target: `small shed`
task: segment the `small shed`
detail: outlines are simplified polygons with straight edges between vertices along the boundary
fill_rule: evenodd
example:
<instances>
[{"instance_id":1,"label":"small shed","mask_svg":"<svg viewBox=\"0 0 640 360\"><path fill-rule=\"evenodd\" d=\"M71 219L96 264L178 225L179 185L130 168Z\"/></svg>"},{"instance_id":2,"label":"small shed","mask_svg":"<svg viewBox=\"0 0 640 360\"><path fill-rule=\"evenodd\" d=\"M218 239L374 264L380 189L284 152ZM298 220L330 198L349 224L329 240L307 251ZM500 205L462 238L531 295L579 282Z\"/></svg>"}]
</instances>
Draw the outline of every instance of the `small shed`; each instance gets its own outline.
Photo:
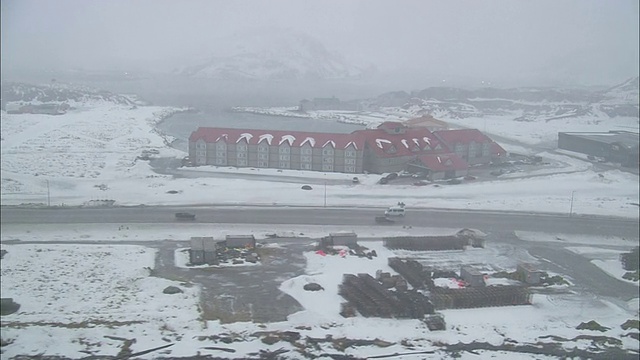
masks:
<instances>
[{"instance_id":1,"label":"small shed","mask_svg":"<svg viewBox=\"0 0 640 360\"><path fill-rule=\"evenodd\" d=\"M256 238L252 235L226 235L225 239L225 243L226 247L231 248L248 248L252 249L256 247Z\"/></svg>"},{"instance_id":2,"label":"small shed","mask_svg":"<svg viewBox=\"0 0 640 360\"><path fill-rule=\"evenodd\" d=\"M518 273L521 275L525 283L535 285L540 283L543 272L535 267L530 263L520 263L517 268Z\"/></svg>"},{"instance_id":3,"label":"small shed","mask_svg":"<svg viewBox=\"0 0 640 360\"><path fill-rule=\"evenodd\" d=\"M346 232L342 233L331 233L327 236L323 237L321 240L321 247L342 246L346 246L350 248L354 248L358 247L357 240L357 234L353 232Z\"/></svg>"},{"instance_id":4,"label":"small shed","mask_svg":"<svg viewBox=\"0 0 640 360\"><path fill-rule=\"evenodd\" d=\"M484 274L479 271L478 270L468 266L462 266L460 274L462 279L466 282L472 287L482 287L486 286L484 278Z\"/></svg>"},{"instance_id":5,"label":"small shed","mask_svg":"<svg viewBox=\"0 0 640 360\"><path fill-rule=\"evenodd\" d=\"M213 237L192 237L190 243L191 246L189 251L190 263L194 265L211 264L217 264L216 244Z\"/></svg>"}]
</instances>

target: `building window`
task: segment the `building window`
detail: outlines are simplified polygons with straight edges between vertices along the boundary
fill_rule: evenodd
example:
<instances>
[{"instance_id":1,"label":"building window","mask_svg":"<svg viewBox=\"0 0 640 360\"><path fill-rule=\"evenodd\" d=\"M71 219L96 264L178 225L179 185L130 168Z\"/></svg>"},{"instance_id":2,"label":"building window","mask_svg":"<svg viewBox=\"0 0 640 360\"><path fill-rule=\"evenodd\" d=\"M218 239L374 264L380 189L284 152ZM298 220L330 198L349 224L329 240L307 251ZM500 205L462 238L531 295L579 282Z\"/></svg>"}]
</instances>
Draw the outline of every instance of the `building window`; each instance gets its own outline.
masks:
<instances>
[{"instance_id":1,"label":"building window","mask_svg":"<svg viewBox=\"0 0 640 360\"><path fill-rule=\"evenodd\" d=\"M351 172L351 173L355 172L355 167L353 166L346 166L345 168L345 172Z\"/></svg>"},{"instance_id":2,"label":"building window","mask_svg":"<svg viewBox=\"0 0 640 360\"><path fill-rule=\"evenodd\" d=\"M258 152L262 152L264 153L268 152L268 146L264 145L260 145L258 148Z\"/></svg>"},{"instance_id":3,"label":"building window","mask_svg":"<svg viewBox=\"0 0 640 360\"><path fill-rule=\"evenodd\" d=\"M226 144L224 143L220 143L216 144L216 149L219 150L225 150L226 148Z\"/></svg>"},{"instance_id":4,"label":"building window","mask_svg":"<svg viewBox=\"0 0 640 360\"><path fill-rule=\"evenodd\" d=\"M204 143L197 143L196 146L197 149L206 149L206 144Z\"/></svg>"},{"instance_id":5,"label":"building window","mask_svg":"<svg viewBox=\"0 0 640 360\"><path fill-rule=\"evenodd\" d=\"M331 157L324 157L323 160L324 163L333 163L333 158Z\"/></svg>"},{"instance_id":6,"label":"building window","mask_svg":"<svg viewBox=\"0 0 640 360\"><path fill-rule=\"evenodd\" d=\"M258 161L258 167L268 167L268 162L266 161Z\"/></svg>"},{"instance_id":7,"label":"building window","mask_svg":"<svg viewBox=\"0 0 640 360\"><path fill-rule=\"evenodd\" d=\"M301 156L301 162L311 162L311 156Z\"/></svg>"},{"instance_id":8,"label":"building window","mask_svg":"<svg viewBox=\"0 0 640 360\"><path fill-rule=\"evenodd\" d=\"M302 163L301 165L301 169L304 170L311 170L312 168L311 164L309 163Z\"/></svg>"},{"instance_id":9,"label":"building window","mask_svg":"<svg viewBox=\"0 0 640 360\"><path fill-rule=\"evenodd\" d=\"M238 151L247 151L247 145L245 144L240 144L236 145L237 152Z\"/></svg>"},{"instance_id":10,"label":"building window","mask_svg":"<svg viewBox=\"0 0 640 360\"><path fill-rule=\"evenodd\" d=\"M258 155L258 159L261 160L268 160L269 157L268 154L260 153Z\"/></svg>"},{"instance_id":11,"label":"building window","mask_svg":"<svg viewBox=\"0 0 640 360\"><path fill-rule=\"evenodd\" d=\"M246 158L247 156L247 154L243 152L238 152L237 154L237 158L241 159L242 158Z\"/></svg>"},{"instance_id":12,"label":"building window","mask_svg":"<svg viewBox=\"0 0 640 360\"><path fill-rule=\"evenodd\" d=\"M224 158L216 158L216 165L226 165L226 159Z\"/></svg>"},{"instance_id":13,"label":"building window","mask_svg":"<svg viewBox=\"0 0 640 360\"><path fill-rule=\"evenodd\" d=\"M290 152L290 148L286 146L281 146L279 149L279 153L282 154L289 154Z\"/></svg>"},{"instance_id":14,"label":"building window","mask_svg":"<svg viewBox=\"0 0 640 360\"><path fill-rule=\"evenodd\" d=\"M206 156L206 151L196 151L196 156Z\"/></svg>"},{"instance_id":15,"label":"building window","mask_svg":"<svg viewBox=\"0 0 640 360\"><path fill-rule=\"evenodd\" d=\"M356 163L356 159L345 159L345 164L350 165L355 165Z\"/></svg>"},{"instance_id":16,"label":"building window","mask_svg":"<svg viewBox=\"0 0 640 360\"><path fill-rule=\"evenodd\" d=\"M483 143L482 148L482 156L487 157L490 155L490 143L486 142L487 143Z\"/></svg>"},{"instance_id":17,"label":"building window","mask_svg":"<svg viewBox=\"0 0 640 360\"><path fill-rule=\"evenodd\" d=\"M323 153L321 154L326 155L331 155L331 157L334 153L334 150L331 148L325 148L324 150L323 148Z\"/></svg>"},{"instance_id":18,"label":"building window","mask_svg":"<svg viewBox=\"0 0 640 360\"><path fill-rule=\"evenodd\" d=\"M280 154L279 156L279 160L284 161L289 161L290 159L290 155L286 154Z\"/></svg>"},{"instance_id":19,"label":"building window","mask_svg":"<svg viewBox=\"0 0 640 360\"><path fill-rule=\"evenodd\" d=\"M305 155L311 155L312 153L312 149L310 148L302 148L302 152L301 153Z\"/></svg>"},{"instance_id":20,"label":"building window","mask_svg":"<svg viewBox=\"0 0 640 360\"><path fill-rule=\"evenodd\" d=\"M217 151L216 154L217 157L226 157L226 152L222 151Z\"/></svg>"},{"instance_id":21,"label":"building window","mask_svg":"<svg viewBox=\"0 0 640 360\"><path fill-rule=\"evenodd\" d=\"M345 153L345 157L356 157L356 151L350 150L346 150Z\"/></svg>"},{"instance_id":22,"label":"building window","mask_svg":"<svg viewBox=\"0 0 640 360\"><path fill-rule=\"evenodd\" d=\"M237 162L237 166L246 166L247 164L247 160L245 159L238 159Z\"/></svg>"},{"instance_id":23,"label":"building window","mask_svg":"<svg viewBox=\"0 0 640 360\"><path fill-rule=\"evenodd\" d=\"M288 169L289 167L289 162L284 161L280 161L279 166L280 168L284 169Z\"/></svg>"}]
</instances>

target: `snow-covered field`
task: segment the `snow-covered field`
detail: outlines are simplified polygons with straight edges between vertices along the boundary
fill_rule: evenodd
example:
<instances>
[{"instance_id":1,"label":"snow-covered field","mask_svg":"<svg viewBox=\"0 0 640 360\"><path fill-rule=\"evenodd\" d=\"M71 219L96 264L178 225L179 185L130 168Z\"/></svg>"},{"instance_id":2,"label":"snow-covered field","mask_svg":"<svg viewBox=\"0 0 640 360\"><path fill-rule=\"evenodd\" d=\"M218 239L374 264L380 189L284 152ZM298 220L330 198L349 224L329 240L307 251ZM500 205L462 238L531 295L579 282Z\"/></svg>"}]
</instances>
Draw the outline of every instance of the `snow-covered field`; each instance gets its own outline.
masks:
<instances>
[{"instance_id":1,"label":"snow-covered field","mask_svg":"<svg viewBox=\"0 0 640 360\"><path fill-rule=\"evenodd\" d=\"M222 236L232 233L251 233L261 240L273 233L306 242L334 231L356 231L360 237L377 237L390 235L449 234L458 229L378 229L359 227L340 227L219 224L215 230L204 224L128 224L124 229L118 225L36 225L2 224L2 249L8 251L2 261L2 297L12 297L22 305L18 313L3 317L2 339L13 343L3 348L2 358L23 354L62 355L77 358L91 354L120 355L170 344L174 345L146 357L204 354L244 358L260 350L289 349L288 358L297 359L294 345L284 341L269 345L262 341L267 331L299 331L302 338L346 338L392 342L387 348L371 345L347 348L342 354L370 356L413 351L435 351L434 357L446 357L437 344L479 341L491 344L534 344L554 341L545 334L571 339L581 335L600 335L618 339L620 348L636 350L639 344L619 327L628 319L637 319L637 298L624 306L574 292L570 287L563 291L534 294L532 306L444 311L448 330L431 333L421 321L354 318L343 319L336 311L340 301L336 288L344 273L391 271L385 261L390 255L411 256L454 268L463 263L479 265L484 271L513 270L517 260L534 260L526 253L500 252L498 247L460 252L412 253L386 250L379 241L365 243L380 255L372 260L354 257L324 256L305 252L306 274L284 281L279 289L295 298L306 309L290 316L286 322L264 324L203 321L200 316L198 284L180 283L151 276L156 251L141 245L75 244L46 244L63 241L138 241L185 240L192 236ZM289 171L205 167L185 170L203 175L196 178L175 178L154 173L146 161L135 159L145 151L157 151L156 157L181 157L187 155L166 145L172 138L157 132L153 126L177 108L129 107L101 103L84 106L60 116L1 114L2 205L33 203L59 205L81 205L93 200L115 200L118 205L270 205L327 206L346 207L385 207L402 200L410 207L535 211L567 214L572 201L573 214L613 215L638 219L638 175L616 170L595 172L590 163L555 153L542 155L566 166L557 170L507 175L503 178L451 186L376 185L379 175L357 174L361 184L351 184L352 175ZM612 123L559 120L533 124L501 120L486 119L486 132L522 140L526 144L550 141L557 131L594 131L637 127L637 122L621 118ZM613 259L620 255L605 246L637 246L637 239L606 238L518 232L521 240L563 243L570 250L585 257L617 279L622 268ZM481 350L476 353L460 352L462 359L518 358L516 353ZM575 329L580 322L594 320L610 329L602 333ZM597 349L589 339L564 340L564 348ZM373 124L386 114L361 114L356 118L346 112L339 116ZM301 289L309 281L319 282L326 290L312 294ZM339 352L328 341L311 351L315 354ZM161 293L169 285L177 286L185 293L170 295ZM205 348L211 346L236 350L233 354ZM309 192L299 189L305 179L314 187ZM239 340L229 345L215 335ZM217 173L237 173L237 178L221 177ZM249 266L245 271L260 271L261 266ZM467 127L470 118L457 122ZM23 241L43 242L36 244L19 244ZM270 180L254 174L275 176ZM501 279L489 284L504 284Z\"/></svg>"},{"instance_id":2,"label":"snow-covered field","mask_svg":"<svg viewBox=\"0 0 640 360\"><path fill-rule=\"evenodd\" d=\"M243 169L204 167L195 170L201 178L175 178L154 173L147 161L135 159L144 151L158 151L152 156L179 157L186 155L166 145L171 138L156 131L153 125L177 109L152 107L129 108L121 106L100 104L93 107L87 106L60 116L2 114L2 179L1 198L4 205L21 204L81 205L94 200L115 200L117 205L252 204L318 206L334 206L387 206L401 200L411 207L536 211L568 213L572 192L574 196L573 210L577 214L594 214L638 218L638 175L614 170L596 174L589 163L563 155L547 154L554 161L567 164L566 168L542 170L532 174L523 173L509 174L503 178L455 186L430 187L398 186L379 186L375 184L380 176L358 174L362 184L351 184L351 175L267 169ZM511 122L511 126L496 124L495 129L520 131L522 124ZM217 172L238 173L238 179L216 177ZM304 191L299 188L306 179L315 185L312 191ZM365 120L372 122L388 115L368 115ZM277 175L275 181L250 175ZM546 131L543 125L528 130ZM344 116L357 116L345 111ZM183 170L193 173L193 168ZM326 180L326 189L321 183Z\"/></svg>"},{"instance_id":3,"label":"snow-covered field","mask_svg":"<svg viewBox=\"0 0 640 360\"><path fill-rule=\"evenodd\" d=\"M305 349L313 354L339 353L363 357L415 351L434 351L437 358L447 356L440 348L441 344L482 342L493 345L514 344L539 344L556 342L550 335L566 338L561 347L595 350L604 346L577 337L595 335L618 339L622 349L637 349L637 341L621 335L628 333L619 327L627 320L637 318L637 300L623 306L569 291L535 294L531 306L451 310L442 310L447 326L445 331L432 332L419 320L398 320L360 317L344 318L338 314L342 299L337 293L342 274L370 273L373 277L377 269L395 273L387 264L387 257L412 255L418 258L438 258L441 263L457 264L462 254L465 263L480 264L491 262L501 270L513 270L519 256L506 256L500 246L447 252L424 252L390 251L376 241L363 243L379 255L371 260L354 256L320 255L312 251L304 253L306 260L305 274L284 281L279 289L295 298L304 308L283 322L264 324L245 322L227 324L201 320L198 305L200 290L197 285L170 281L150 276L155 251L142 246L118 245L4 244L1 248L8 251L2 262L2 297L12 297L22 305L18 313L3 317L2 339L13 343L3 348L3 358L21 354L43 353L78 358L88 354L123 355L126 350L136 352L171 344L168 348L143 356L148 359L160 356L188 356L196 353L243 358L262 350L288 349L283 358L296 359L300 356L295 345L284 340L268 345L261 340L274 332L293 331L300 333L298 344L304 344L306 338L325 339L328 335L334 339L381 340L381 345L351 346L340 352L328 341L315 350L307 344ZM482 358L488 356L499 359L528 358L520 353L480 350L475 357L467 353L463 358ZM578 324L593 320L610 329L602 333L575 329ZM302 287L309 282L319 283L325 290L318 292L305 292ZM185 293L169 295L161 293L169 285L178 286ZM504 279L489 279L488 285L506 284ZM212 346L236 351L231 353L205 349ZM418 355L401 357L405 359L419 359L424 357ZM116 230L103 229L105 238ZM235 339L232 343L224 342L220 337Z\"/></svg>"}]
</instances>

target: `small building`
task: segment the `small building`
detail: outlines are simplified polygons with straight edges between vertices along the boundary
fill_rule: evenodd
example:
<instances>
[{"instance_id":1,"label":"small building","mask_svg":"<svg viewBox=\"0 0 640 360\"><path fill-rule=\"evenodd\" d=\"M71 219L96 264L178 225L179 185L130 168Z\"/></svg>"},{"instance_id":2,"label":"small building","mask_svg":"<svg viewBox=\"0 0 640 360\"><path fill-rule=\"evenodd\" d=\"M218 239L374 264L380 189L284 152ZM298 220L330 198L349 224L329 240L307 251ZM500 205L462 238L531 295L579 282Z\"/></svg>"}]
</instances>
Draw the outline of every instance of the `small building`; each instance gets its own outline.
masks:
<instances>
[{"instance_id":1,"label":"small building","mask_svg":"<svg viewBox=\"0 0 640 360\"><path fill-rule=\"evenodd\" d=\"M212 237L192 237L190 243L191 241L191 246L189 251L190 263L193 265L200 265L205 264L214 265L218 263L216 251L216 243Z\"/></svg>"},{"instance_id":2,"label":"small building","mask_svg":"<svg viewBox=\"0 0 640 360\"><path fill-rule=\"evenodd\" d=\"M252 235L226 235L225 240L225 244L227 248L243 248L252 249L256 247L256 238Z\"/></svg>"},{"instance_id":3,"label":"small building","mask_svg":"<svg viewBox=\"0 0 640 360\"><path fill-rule=\"evenodd\" d=\"M534 264L526 263L520 263L517 268L517 272L521 275L524 282L528 284L535 285L540 283L543 272L532 265Z\"/></svg>"},{"instance_id":4,"label":"small building","mask_svg":"<svg viewBox=\"0 0 640 360\"><path fill-rule=\"evenodd\" d=\"M558 148L561 149L598 157L604 158L608 161L622 164L623 166L634 167L638 167L640 160L640 153L639 149L640 139L638 133L626 131L611 131L607 132L558 132Z\"/></svg>"},{"instance_id":5,"label":"small building","mask_svg":"<svg viewBox=\"0 0 640 360\"><path fill-rule=\"evenodd\" d=\"M345 232L343 233L331 233L327 236L323 237L321 240L321 247L323 248L335 246L346 246L350 248L355 248L358 246L357 241L357 234L352 232Z\"/></svg>"},{"instance_id":6,"label":"small building","mask_svg":"<svg viewBox=\"0 0 640 360\"><path fill-rule=\"evenodd\" d=\"M430 131L434 131L447 130L449 129L448 123L436 119L430 115L424 115L417 118L413 118L408 120L404 122L405 125L412 128L426 128Z\"/></svg>"},{"instance_id":7,"label":"small building","mask_svg":"<svg viewBox=\"0 0 640 360\"><path fill-rule=\"evenodd\" d=\"M472 287L482 287L486 286L484 278L484 274L479 271L478 270L468 266L462 266L460 273L462 279Z\"/></svg>"},{"instance_id":8,"label":"small building","mask_svg":"<svg viewBox=\"0 0 640 360\"><path fill-rule=\"evenodd\" d=\"M448 145L451 150L470 165L483 164L489 164L493 162L502 162L506 157L507 152L498 144L477 129L458 129L456 130L435 131L433 133L439 140Z\"/></svg>"}]
</instances>

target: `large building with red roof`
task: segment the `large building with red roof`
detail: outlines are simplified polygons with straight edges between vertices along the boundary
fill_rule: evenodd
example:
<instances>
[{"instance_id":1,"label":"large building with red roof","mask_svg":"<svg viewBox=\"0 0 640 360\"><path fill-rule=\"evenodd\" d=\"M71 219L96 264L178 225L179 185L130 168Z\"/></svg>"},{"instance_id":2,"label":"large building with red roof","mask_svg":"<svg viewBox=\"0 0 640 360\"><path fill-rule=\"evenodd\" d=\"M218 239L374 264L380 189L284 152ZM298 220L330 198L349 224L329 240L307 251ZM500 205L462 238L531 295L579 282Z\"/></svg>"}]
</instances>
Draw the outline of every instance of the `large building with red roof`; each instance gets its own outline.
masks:
<instances>
[{"instance_id":1,"label":"large building with red roof","mask_svg":"<svg viewBox=\"0 0 640 360\"><path fill-rule=\"evenodd\" d=\"M193 165L207 165L288 169L351 173L382 173L406 170L409 164L430 174L433 178L462 176L468 170L468 164L488 163L501 159L506 153L499 145L477 130L446 130L433 132L423 127L408 127L399 122L387 121L373 129L360 130L347 134L217 128L202 127L191 134L189 141L189 154Z\"/></svg>"},{"instance_id":2,"label":"large building with red roof","mask_svg":"<svg viewBox=\"0 0 640 360\"><path fill-rule=\"evenodd\" d=\"M288 169L331 172L362 173L364 169L363 157L364 137L358 134L315 133L309 132L257 130L201 127L191 134L189 141L189 152L190 158L195 165L207 165Z\"/></svg>"}]
</instances>

